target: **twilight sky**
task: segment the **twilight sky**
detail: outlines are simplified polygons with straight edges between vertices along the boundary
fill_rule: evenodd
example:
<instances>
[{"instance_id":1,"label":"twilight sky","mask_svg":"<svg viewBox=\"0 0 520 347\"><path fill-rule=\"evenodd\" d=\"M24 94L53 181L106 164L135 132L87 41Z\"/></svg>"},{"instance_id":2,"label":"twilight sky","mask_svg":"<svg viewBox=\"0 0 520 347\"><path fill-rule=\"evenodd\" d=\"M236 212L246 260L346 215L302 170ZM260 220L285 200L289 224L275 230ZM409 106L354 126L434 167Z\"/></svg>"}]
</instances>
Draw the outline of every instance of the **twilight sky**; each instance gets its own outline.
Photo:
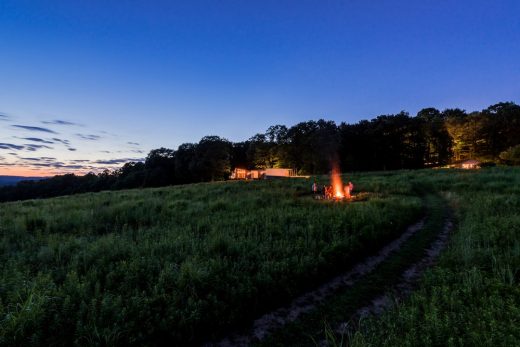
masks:
<instances>
[{"instance_id":1,"label":"twilight sky","mask_svg":"<svg viewBox=\"0 0 520 347\"><path fill-rule=\"evenodd\" d=\"M163 146L173 148L184 142L197 142L203 135L219 135L233 141L244 140L274 124L292 125L305 120L322 118L349 122L404 110L414 114L423 107L460 107L469 111L479 110L499 101L520 101L520 1L482 0L373 0L306 0L118 1L78 0L74 1L0 0L0 175L43 175L114 168L125 161L142 159L149 150Z\"/></svg>"}]
</instances>

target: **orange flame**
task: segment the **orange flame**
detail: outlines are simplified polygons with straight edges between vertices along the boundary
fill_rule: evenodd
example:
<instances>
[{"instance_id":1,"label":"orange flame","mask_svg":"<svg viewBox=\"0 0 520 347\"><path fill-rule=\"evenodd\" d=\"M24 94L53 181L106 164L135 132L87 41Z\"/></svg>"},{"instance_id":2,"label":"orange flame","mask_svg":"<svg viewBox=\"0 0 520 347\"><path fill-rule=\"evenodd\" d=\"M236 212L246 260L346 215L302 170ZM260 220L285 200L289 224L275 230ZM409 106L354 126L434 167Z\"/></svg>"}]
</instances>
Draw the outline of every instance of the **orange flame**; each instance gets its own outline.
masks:
<instances>
[{"instance_id":1,"label":"orange flame","mask_svg":"<svg viewBox=\"0 0 520 347\"><path fill-rule=\"evenodd\" d=\"M341 180L339 168L338 169L337 165L333 165L332 171L331 174L331 183L333 191L334 197L336 199L343 199L345 196L343 184L342 180Z\"/></svg>"}]
</instances>

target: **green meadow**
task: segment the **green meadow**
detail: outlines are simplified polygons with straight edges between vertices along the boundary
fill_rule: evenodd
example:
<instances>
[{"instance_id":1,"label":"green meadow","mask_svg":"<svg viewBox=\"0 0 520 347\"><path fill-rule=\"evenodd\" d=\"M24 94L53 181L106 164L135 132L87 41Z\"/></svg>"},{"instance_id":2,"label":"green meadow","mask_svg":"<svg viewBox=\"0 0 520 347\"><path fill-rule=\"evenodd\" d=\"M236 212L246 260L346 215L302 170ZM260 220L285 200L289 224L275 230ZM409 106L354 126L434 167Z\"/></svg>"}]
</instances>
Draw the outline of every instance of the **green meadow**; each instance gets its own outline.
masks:
<instances>
[{"instance_id":1,"label":"green meadow","mask_svg":"<svg viewBox=\"0 0 520 347\"><path fill-rule=\"evenodd\" d=\"M310 194L312 180L302 179L206 183L162 188L93 193L57 198L0 204L0 345L194 345L219 339L231 331L245 327L256 317L280 306L342 272L400 235L408 227L439 206L451 209L455 225L449 245L442 253L439 262L423 276L416 291L400 305L385 312L381 317L363 319L346 337L330 332L329 325L349 318L348 309L323 309L319 319L314 320L315 336L298 335L298 326L309 324L305 317L291 325L295 335L274 337L273 344L291 344L283 340L312 345L321 338L333 345L377 346L418 345L473 345L478 341L486 345L508 345L520 341L520 290L518 285L520 276L520 169L495 168L476 171L438 170L402 171L343 175L355 183L355 193L363 192L365 199L347 204L313 200ZM431 237L413 247L417 257ZM408 261L403 252L396 264ZM328 177L317 177L319 183L327 183ZM432 236L436 229L432 223Z\"/></svg>"},{"instance_id":2,"label":"green meadow","mask_svg":"<svg viewBox=\"0 0 520 347\"><path fill-rule=\"evenodd\" d=\"M419 286L407 301L389 310L378 319L367 319L360 322L356 331L346 336L329 338L330 345L371 346L518 346L520 342L520 169L494 169L463 175L438 174L430 179L454 210L457 224L448 247L441 255L438 264L425 273Z\"/></svg>"}]
</instances>

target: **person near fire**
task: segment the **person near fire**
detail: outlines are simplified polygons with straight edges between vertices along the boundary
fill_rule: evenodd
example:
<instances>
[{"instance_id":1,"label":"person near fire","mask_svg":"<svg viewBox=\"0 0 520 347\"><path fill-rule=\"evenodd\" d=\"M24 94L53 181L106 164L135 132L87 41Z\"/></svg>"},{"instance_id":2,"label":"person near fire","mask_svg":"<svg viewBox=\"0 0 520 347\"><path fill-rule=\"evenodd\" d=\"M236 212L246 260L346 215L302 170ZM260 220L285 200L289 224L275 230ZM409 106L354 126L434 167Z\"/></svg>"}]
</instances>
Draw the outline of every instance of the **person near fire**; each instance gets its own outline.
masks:
<instances>
[{"instance_id":1,"label":"person near fire","mask_svg":"<svg viewBox=\"0 0 520 347\"><path fill-rule=\"evenodd\" d=\"M354 187L354 185L349 181L347 185L344 188L345 196L347 199L351 199L351 192L353 191Z\"/></svg>"},{"instance_id":2,"label":"person near fire","mask_svg":"<svg viewBox=\"0 0 520 347\"><path fill-rule=\"evenodd\" d=\"M326 189L326 198L328 199L332 199L333 197L333 187L331 186L327 186Z\"/></svg>"},{"instance_id":3,"label":"person near fire","mask_svg":"<svg viewBox=\"0 0 520 347\"><path fill-rule=\"evenodd\" d=\"M317 198L318 192L318 186L315 180L314 183L312 185L312 191L314 198Z\"/></svg>"}]
</instances>

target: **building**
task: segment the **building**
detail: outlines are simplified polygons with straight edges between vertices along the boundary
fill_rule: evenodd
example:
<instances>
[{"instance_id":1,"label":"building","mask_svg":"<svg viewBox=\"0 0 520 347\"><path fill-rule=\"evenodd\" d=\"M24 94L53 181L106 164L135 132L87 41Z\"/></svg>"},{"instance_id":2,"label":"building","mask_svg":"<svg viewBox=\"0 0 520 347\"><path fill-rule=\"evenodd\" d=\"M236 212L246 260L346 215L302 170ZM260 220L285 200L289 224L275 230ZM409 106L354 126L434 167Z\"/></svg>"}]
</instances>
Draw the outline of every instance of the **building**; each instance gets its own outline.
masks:
<instances>
[{"instance_id":1,"label":"building","mask_svg":"<svg viewBox=\"0 0 520 347\"><path fill-rule=\"evenodd\" d=\"M239 168L235 168L231 174L230 179L247 179L248 170Z\"/></svg>"},{"instance_id":2,"label":"building","mask_svg":"<svg viewBox=\"0 0 520 347\"><path fill-rule=\"evenodd\" d=\"M269 169L265 169L265 177L267 178L288 177L294 177L296 176L295 171L294 169L280 168L267 168Z\"/></svg>"},{"instance_id":3,"label":"building","mask_svg":"<svg viewBox=\"0 0 520 347\"><path fill-rule=\"evenodd\" d=\"M259 170L253 169L255 170L249 170L249 179L260 179L264 177L264 172L263 170Z\"/></svg>"},{"instance_id":4,"label":"building","mask_svg":"<svg viewBox=\"0 0 520 347\"><path fill-rule=\"evenodd\" d=\"M229 179L240 180L256 179L260 179L264 178L264 170L259 170L255 169L251 170L239 168L235 168L231 174Z\"/></svg>"},{"instance_id":5,"label":"building","mask_svg":"<svg viewBox=\"0 0 520 347\"><path fill-rule=\"evenodd\" d=\"M293 177L297 177L294 169L280 168L268 168L263 170L259 169L255 169L251 170L240 168L235 168L231 174L229 179L240 180L257 179L272 178Z\"/></svg>"},{"instance_id":6,"label":"building","mask_svg":"<svg viewBox=\"0 0 520 347\"><path fill-rule=\"evenodd\" d=\"M481 162L480 161L471 159L472 160L467 160L461 163L461 168L464 169L476 169L480 168L481 164Z\"/></svg>"},{"instance_id":7,"label":"building","mask_svg":"<svg viewBox=\"0 0 520 347\"><path fill-rule=\"evenodd\" d=\"M481 168L482 163L480 161L472 159L468 159L470 160L462 160L456 161L448 165L444 166L444 168L468 169L477 169Z\"/></svg>"}]
</instances>

